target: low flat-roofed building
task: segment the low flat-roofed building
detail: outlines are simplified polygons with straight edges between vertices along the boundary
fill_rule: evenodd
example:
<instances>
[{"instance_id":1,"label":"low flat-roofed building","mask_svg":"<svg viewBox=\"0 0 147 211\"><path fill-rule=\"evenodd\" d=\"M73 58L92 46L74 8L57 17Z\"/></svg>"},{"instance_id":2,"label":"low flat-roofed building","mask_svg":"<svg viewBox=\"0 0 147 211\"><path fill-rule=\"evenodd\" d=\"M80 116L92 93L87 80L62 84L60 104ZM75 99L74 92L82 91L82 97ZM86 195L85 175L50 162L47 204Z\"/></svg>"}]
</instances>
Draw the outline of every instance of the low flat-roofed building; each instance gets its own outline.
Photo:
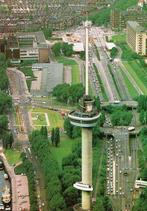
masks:
<instances>
[{"instance_id":1,"label":"low flat-roofed building","mask_svg":"<svg viewBox=\"0 0 147 211\"><path fill-rule=\"evenodd\" d=\"M20 51L20 60L34 60L39 62L43 62L44 63L49 62L49 50L48 45L46 42L45 37L43 33L44 32L38 31L40 32L26 32L20 33L22 32L16 33L16 35Z\"/></svg>"},{"instance_id":2,"label":"low flat-roofed building","mask_svg":"<svg viewBox=\"0 0 147 211\"><path fill-rule=\"evenodd\" d=\"M112 50L112 48L116 48L116 45L112 42L106 42L105 45L107 49L108 50Z\"/></svg>"},{"instance_id":3,"label":"low flat-roofed building","mask_svg":"<svg viewBox=\"0 0 147 211\"><path fill-rule=\"evenodd\" d=\"M73 46L73 51L78 53L79 52L85 51L84 50L84 46L82 42L78 42L80 43L74 43Z\"/></svg>"},{"instance_id":4,"label":"low flat-roofed building","mask_svg":"<svg viewBox=\"0 0 147 211\"><path fill-rule=\"evenodd\" d=\"M57 63L51 62L53 63L37 63L32 65L32 69L34 74L36 78L36 80L32 82L31 89L31 95L34 96L47 96L52 92L54 87L59 84L62 84L63 82L63 64Z\"/></svg>"},{"instance_id":5,"label":"low flat-roofed building","mask_svg":"<svg viewBox=\"0 0 147 211\"><path fill-rule=\"evenodd\" d=\"M127 24L127 28L126 39L127 43L132 50L138 54L143 55L147 55L147 31L135 21L128 21Z\"/></svg>"}]
</instances>

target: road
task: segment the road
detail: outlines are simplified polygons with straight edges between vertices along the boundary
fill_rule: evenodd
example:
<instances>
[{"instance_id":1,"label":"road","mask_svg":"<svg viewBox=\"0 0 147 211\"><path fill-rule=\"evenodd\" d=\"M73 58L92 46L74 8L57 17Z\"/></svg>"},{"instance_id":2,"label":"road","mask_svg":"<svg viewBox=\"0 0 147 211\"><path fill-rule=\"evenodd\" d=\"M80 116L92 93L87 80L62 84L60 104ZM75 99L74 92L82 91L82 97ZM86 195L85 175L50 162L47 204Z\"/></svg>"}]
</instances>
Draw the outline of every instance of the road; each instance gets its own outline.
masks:
<instances>
[{"instance_id":1,"label":"road","mask_svg":"<svg viewBox=\"0 0 147 211\"><path fill-rule=\"evenodd\" d=\"M21 122L23 129L22 131L17 130L16 125L15 119L13 115L14 114L9 114L9 126L12 131L14 139L15 140L19 140L19 143L26 154L28 158L32 163L35 170L36 186L37 193L38 197L38 204L41 211L45 211L48 210L46 202L45 186L44 181L44 177L40 170L40 166L38 161L36 159L32 154L30 149L30 145L28 136L32 129L28 112L28 109L27 109L31 102L30 99L30 95L27 87L26 80L24 74L15 68L8 68L7 73L9 78L10 84L10 88L13 100L14 105L19 109L19 114L17 115L21 115L22 122Z\"/></svg>"},{"instance_id":2,"label":"road","mask_svg":"<svg viewBox=\"0 0 147 211\"><path fill-rule=\"evenodd\" d=\"M28 139L27 134L28 133L30 132L32 127L31 127L28 113L27 108L27 107L30 103L30 95L27 86L24 74L15 68L8 68L7 73L9 78L10 84L10 88L12 96L13 102L13 104L19 108L19 115L21 115L21 117L22 123L21 121L22 127L22 131L19 131L24 133L22 135L26 136L25 139Z\"/></svg>"},{"instance_id":3,"label":"road","mask_svg":"<svg viewBox=\"0 0 147 211\"><path fill-rule=\"evenodd\" d=\"M138 166L137 157L138 141L134 138L130 138L129 135L127 128L123 127L118 129L113 130L112 135L112 136L108 138L107 143L107 158L108 156L107 163L107 193L110 197L113 205L114 211L131 211L131 210L133 203L132 198L133 200L133 194L135 181L138 174Z\"/></svg>"},{"instance_id":4,"label":"road","mask_svg":"<svg viewBox=\"0 0 147 211\"><path fill-rule=\"evenodd\" d=\"M104 84L105 90L108 96L110 102L111 101L119 100L119 96L116 89L111 75L109 71L108 65L110 62L107 54L105 48L105 34L102 29L101 29L97 27L92 27L91 32L91 36L93 37L94 43L98 50L100 57L100 62L98 59L95 54L94 56L93 54L93 62L96 65L99 72L101 78Z\"/></svg>"}]
</instances>

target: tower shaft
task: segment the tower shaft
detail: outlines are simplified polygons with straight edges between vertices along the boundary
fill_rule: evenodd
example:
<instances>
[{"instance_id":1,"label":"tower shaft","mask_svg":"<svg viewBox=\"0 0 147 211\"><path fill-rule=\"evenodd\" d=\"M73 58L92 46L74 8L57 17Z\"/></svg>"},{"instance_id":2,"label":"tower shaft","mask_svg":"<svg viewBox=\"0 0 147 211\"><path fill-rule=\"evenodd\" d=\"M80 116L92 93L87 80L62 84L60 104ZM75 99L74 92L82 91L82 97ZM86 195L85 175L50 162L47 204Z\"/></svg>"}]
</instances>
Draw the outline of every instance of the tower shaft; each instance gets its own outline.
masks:
<instances>
[{"instance_id":1,"label":"tower shaft","mask_svg":"<svg viewBox=\"0 0 147 211\"><path fill-rule=\"evenodd\" d=\"M82 183L84 184L88 184L92 186L92 128L82 128ZM90 210L91 206L91 192L83 191L82 192L82 209L85 210Z\"/></svg>"},{"instance_id":2,"label":"tower shaft","mask_svg":"<svg viewBox=\"0 0 147 211\"><path fill-rule=\"evenodd\" d=\"M85 48L86 52L86 79L85 90L85 94L88 95L89 93L89 92L88 88L89 90L88 82L89 84L88 77L88 73L89 75L88 68L89 63L88 65L89 57L88 52L89 54L88 49L88 40L89 42L88 38L89 40L88 35L88 24L86 25L85 23L86 27L85 26L86 30L85 28L86 36L86 41L85 39L86 43L86 50Z\"/></svg>"}]
</instances>

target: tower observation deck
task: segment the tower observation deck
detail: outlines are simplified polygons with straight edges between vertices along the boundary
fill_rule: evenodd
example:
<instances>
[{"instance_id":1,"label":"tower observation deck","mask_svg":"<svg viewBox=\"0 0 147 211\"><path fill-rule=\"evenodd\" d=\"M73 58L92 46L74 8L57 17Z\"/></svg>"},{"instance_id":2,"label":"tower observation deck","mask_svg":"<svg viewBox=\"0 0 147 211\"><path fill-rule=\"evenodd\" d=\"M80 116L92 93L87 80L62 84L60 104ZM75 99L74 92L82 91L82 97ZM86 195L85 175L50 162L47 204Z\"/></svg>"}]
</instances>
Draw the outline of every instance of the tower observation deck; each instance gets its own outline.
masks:
<instances>
[{"instance_id":1,"label":"tower observation deck","mask_svg":"<svg viewBox=\"0 0 147 211\"><path fill-rule=\"evenodd\" d=\"M77 110L70 112L68 116L70 119L71 124L75 126L81 127L82 131L82 179L80 182L76 182L73 186L77 189L82 191L82 208L79 209L82 210L80 209L87 211L91 210L91 192L93 191L92 180L92 128L95 126L100 114L94 105L94 101L88 94L88 59L89 61L88 54L88 30L90 26L89 22L87 20L84 25L85 25L86 43L86 71L85 94L81 100L79 104L79 108Z\"/></svg>"}]
</instances>

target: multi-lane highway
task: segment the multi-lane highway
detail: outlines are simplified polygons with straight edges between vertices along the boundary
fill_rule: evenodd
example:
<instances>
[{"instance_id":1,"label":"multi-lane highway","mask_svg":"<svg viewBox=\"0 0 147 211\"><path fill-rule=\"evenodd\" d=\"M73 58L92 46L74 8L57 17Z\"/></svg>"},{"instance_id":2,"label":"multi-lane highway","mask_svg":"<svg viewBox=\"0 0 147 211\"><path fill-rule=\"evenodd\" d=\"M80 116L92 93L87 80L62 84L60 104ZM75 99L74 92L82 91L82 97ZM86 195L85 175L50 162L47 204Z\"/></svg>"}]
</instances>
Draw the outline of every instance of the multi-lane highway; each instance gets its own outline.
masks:
<instances>
[{"instance_id":1,"label":"multi-lane highway","mask_svg":"<svg viewBox=\"0 0 147 211\"><path fill-rule=\"evenodd\" d=\"M127 129L128 128L121 128L113 130L112 135L112 136L108 138L107 143L107 193L110 197L113 205L114 211L130 211L132 207L133 203L133 194L135 181L138 174L137 152L138 148L138 143L136 139L135 138L131 138L129 137L129 133Z\"/></svg>"}]
</instances>

